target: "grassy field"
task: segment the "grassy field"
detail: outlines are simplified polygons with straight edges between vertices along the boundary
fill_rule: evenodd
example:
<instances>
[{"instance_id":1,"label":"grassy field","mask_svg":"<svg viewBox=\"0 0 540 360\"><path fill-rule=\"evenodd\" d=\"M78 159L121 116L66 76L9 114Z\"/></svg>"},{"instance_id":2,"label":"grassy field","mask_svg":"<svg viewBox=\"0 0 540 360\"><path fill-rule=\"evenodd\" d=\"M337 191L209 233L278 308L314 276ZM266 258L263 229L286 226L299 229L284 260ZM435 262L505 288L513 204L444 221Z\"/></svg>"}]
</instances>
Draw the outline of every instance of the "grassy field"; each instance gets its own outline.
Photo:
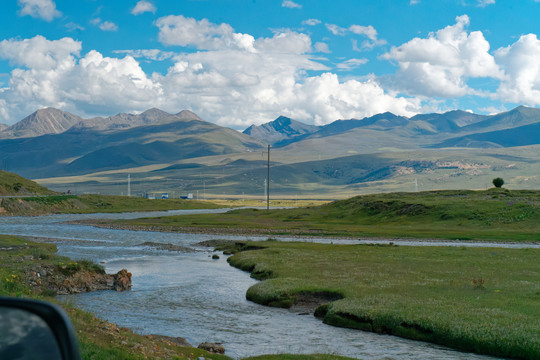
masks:
<instances>
[{"instance_id":1,"label":"grassy field","mask_svg":"<svg viewBox=\"0 0 540 360\"><path fill-rule=\"evenodd\" d=\"M425 238L470 240L515 241L540 241L540 191L496 189L481 191L454 190L411 193L391 193L359 196L325 205L290 209L273 210L239 209L223 214L190 215L117 221L116 224L127 225L161 227L169 229L180 228L186 231L190 229L201 231L208 228L225 232L241 232L271 235L287 235L355 237Z\"/></svg>"},{"instance_id":2,"label":"grassy field","mask_svg":"<svg viewBox=\"0 0 540 360\"><path fill-rule=\"evenodd\" d=\"M329 305L320 305L315 312L328 324L388 334L435 343L462 350L505 357L536 359L540 357L540 268L540 250L528 249L421 247L362 245L331 245L307 243L285 243L274 241L243 243L242 249L229 259L230 265L252 272L252 276L262 280L247 291L247 298L263 305L288 307L310 295Z\"/></svg>"},{"instance_id":3,"label":"grassy field","mask_svg":"<svg viewBox=\"0 0 540 360\"><path fill-rule=\"evenodd\" d=\"M48 196L40 196L17 198L5 198L1 200L0 206L4 213L8 215L38 215L54 213L109 213L122 212L145 211L188 210L193 209L211 209L224 207L208 201L203 201L176 199L149 199L137 197L97 195L83 195L79 196L71 195L52 195Z\"/></svg>"}]
</instances>

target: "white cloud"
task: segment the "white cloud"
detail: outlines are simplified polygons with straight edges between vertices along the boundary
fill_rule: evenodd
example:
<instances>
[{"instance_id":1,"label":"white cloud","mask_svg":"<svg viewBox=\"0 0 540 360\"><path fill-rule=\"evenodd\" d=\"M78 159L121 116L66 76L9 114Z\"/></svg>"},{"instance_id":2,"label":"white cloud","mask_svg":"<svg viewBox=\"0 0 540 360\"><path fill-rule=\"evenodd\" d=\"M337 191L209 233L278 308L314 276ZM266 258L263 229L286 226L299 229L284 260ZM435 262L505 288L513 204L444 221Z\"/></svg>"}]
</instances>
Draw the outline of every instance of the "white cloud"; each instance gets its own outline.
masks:
<instances>
[{"instance_id":1,"label":"white cloud","mask_svg":"<svg viewBox=\"0 0 540 360\"><path fill-rule=\"evenodd\" d=\"M477 6L480 7L485 7L492 4L495 4L495 0L477 0Z\"/></svg>"},{"instance_id":2,"label":"white cloud","mask_svg":"<svg viewBox=\"0 0 540 360\"><path fill-rule=\"evenodd\" d=\"M364 58L360 59L353 58L355 59L350 59L337 65L337 69L344 70L348 71L356 68L367 63L369 59Z\"/></svg>"},{"instance_id":3,"label":"white cloud","mask_svg":"<svg viewBox=\"0 0 540 360\"><path fill-rule=\"evenodd\" d=\"M21 8L19 12L20 16L24 16L28 15L35 18L40 18L46 21L51 21L55 18L59 17L63 14L56 9L56 4L51 0L17 0L18 4Z\"/></svg>"},{"instance_id":4,"label":"white cloud","mask_svg":"<svg viewBox=\"0 0 540 360\"><path fill-rule=\"evenodd\" d=\"M371 40L376 41L377 39L377 32L374 27L370 25L368 26L354 25L349 26L349 30L355 34L361 35L365 35L367 37Z\"/></svg>"},{"instance_id":5,"label":"white cloud","mask_svg":"<svg viewBox=\"0 0 540 360\"><path fill-rule=\"evenodd\" d=\"M78 24L73 22L70 22L65 25L69 32L70 31L84 31L85 29L84 27Z\"/></svg>"},{"instance_id":6,"label":"white cloud","mask_svg":"<svg viewBox=\"0 0 540 360\"><path fill-rule=\"evenodd\" d=\"M347 33L347 29L334 24L327 24L329 23L325 24L326 28L335 35L342 36L343 36Z\"/></svg>"},{"instance_id":7,"label":"white cloud","mask_svg":"<svg viewBox=\"0 0 540 360\"><path fill-rule=\"evenodd\" d=\"M331 52L329 48L328 44L322 42L318 42L314 44L314 48L316 52L328 53L332 53Z\"/></svg>"},{"instance_id":8,"label":"white cloud","mask_svg":"<svg viewBox=\"0 0 540 360\"><path fill-rule=\"evenodd\" d=\"M303 25L314 26L321 24L321 20L315 19L307 19L302 22Z\"/></svg>"},{"instance_id":9,"label":"white cloud","mask_svg":"<svg viewBox=\"0 0 540 360\"><path fill-rule=\"evenodd\" d=\"M59 68L66 66L66 64L72 64L75 60L75 56L78 56L82 47L81 43L70 38L65 38L51 41L42 36L33 37L35 38L20 40L13 39L9 40L4 40L0 42L0 58L9 60L12 65L17 66L22 66L26 68L38 70L42 69Z\"/></svg>"},{"instance_id":10,"label":"white cloud","mask_svg":"<svg viewBox=\"0 0 540 360\"><path fill-rule=\"evenodd\" d=\"M13 123L41 107L54 106L83 116L108 115L120 112L133 112L155 107L172 112L189 108L205 119L224 125L242 129L254 123L259 124L273 119L281 113L309 123L325 124L340 118L363 117L386 111L409 116L421 109L420 100L398 96L384 90L376 79L340 81L337 75L330 73L326 66L312 58L311 40L308 35L285 29L275 33L272 37L255 39L250 34L238 34L227 24L216 25L206 20L197 20L180 17L168 17L157 20L161 40L172 46L194 46L197 51L181 52L163 52L157 49L116 51L119 57L107 57L94 50L80 56L81 43L69 38L53 41L40 37L22 40L6 40L0 43L0 56L10 61L16 68L11 72L8 85L0 93L0 122ZM170 59L173 63L165 74L146 74L135 57L155 60ZM360 66L365 60L352 58L341 66ZM324 72L321 76L307 74ZM321 45L315 45L320 50L325 48Z\"/></svg>"},{"instance_id":11,"label":"white cloud","mask_svg":"<svg viewBox=\"0 0 540 360\"><path fill-rule=\"evenodd\" d=\"M105 21L99 24L99 28L103 31L116 31L118 30L118 26L114 23L109 21Z\"/></svg>"},{"instance_id":12,"label":"white cloud","mask_svg":"<svg viewBox=\"0 0 540 360\"><path fill-rule=\"evenodd\" d=\"M109 21L104 21L103 22L101 18L94 18L90 20L90 23L94 25L99 27L102 31L116 31L118 30L118 26L114 23Z\"/></svg>"},{"instance_id":13,"label":"white cloud","mask_svg":"<svg viewBox=\"0 0 540 360\"><path fill-rule=\"evenodd\" d=\"M410 0L410 5L415 5L420 3L420 0Z\"/></svg>"},{"instance_id":14,"label":"white cloud","mask_svg":"<svg viewBox=\"0 0 540 360\"><path fill-rule=\"evenodd\" d=\"M509 102L526 104L532 106L540 105L540 42L535 34L522 35L519 40L510 46L498 49L495 54L498 63L504 71L504 76L498 89L497 95L500 100Z\"/></svg>"},{"instance_id":15,"label":"white cloud","mask_svg":"<svg viewBox=\"0 0 540 360\"><path fill-rule=\"evenodd\" d=\"M456 24L440 30L435 33L430 33L426 39L415 38L398 47L394 47L381 58L397 61L399 69L394 79L396 85L402 90L411 93L428 96L457 97L467 94L478 93L467 86L467 78L484 77L500 78L502 74L493 57L489 52L490 45L485 39L482 33L478 31L467 33L466 28L469 24L469 17L465 15L456 18Z\"/></svg>"},{"instance_id":16,"label":"white cloud","mask_svg":"<svg viewBox=\"0 0 540 360\"><path fill-rule=\"evenodd\" d=\"M371 49L376 46L380 46L386 44L386 40L378 39L378 34L375 28L371 25L367 26L358 25L354 24L348 28L344 28L334 24L326 24L327 29L335 35L340 36L344 36L350 33L367 37L368 40L363 41L361 47L358 47L358 41L355 39L353 39L353 50L357 51L361 51L364 49Z\"/></svg>"},{"instance_id":17,"label":"white cloud","mask_svg":"<svg viewBox=\"0 0 540 360\"><path fill-rule=\"evenodd\" d=\"M303 6L291 0L283 0L281 7L292 8L296 8L301 9L302 7Z\"/></svg>"},{"instance_id":18,"label":"white cloud","mask_svg":"<svg viewBox=\"0 0 540 360\"><path fill-rule=\"evenodd\" d=\"M371 49L376 46L386 45L386 40L378 39L378 34L375 28L372 26L351 25L348 30L355 34L365 36L370 40L362 41L362 49ZM362 50L358 48L357 42L354 42L353 49L357 51Z\"/></svg>"},{"instance_id":19,"label":"white cloud","mask_svg":"<svg viewBox=\"0 0 540 360\"><path fill-rule=\"evenodd\" d=\"M118 54L123 54L128 55L134 58L143 58L156 61L161 61L173 58L176 54L173 52L167 52L157 49L140 49L136 50L116 50L112 52Z\"/></svg>"},{"instance_id":20,"label":"white cloud","mask_svg":"<svg viewBox=\"0 0 540 360\"><path fill-rule=\"evenodd\" d=\"M311 51L311 40L308 35L288 30L276 33L272 38L263 38L255 40L255 49L262 52L280 53L301 54L307 53Z\"/></svg>"},{"instance_id":21,"label":"white cloud","mask_svg":"<svg viewBox=\"0 0 540 360\"><path fill-rule=\"evenodd\" d=\"M131 12L134 15L140 15L140 14L148 12L155 13L157 9L156 8L153 3L143 0L139 0Z\"/></svg>"},{"instance_id":22,"label":"white cloud","mask_svg":"<svg viewBox=\"0 0 540 360\"><path fill-rule=\"evenodd\" d=\"M253 50L254 39L251 35L235 33L230 25L224 23L219 25L211 23L206 19L198 20L191 18L187 18L181 15L175 16L172 15L160 18L155 22L159 30L159 40L166 45L193 46L202 50L215 50L223 48L234 47L240 49Z\"/></svg>"}]
</instances>

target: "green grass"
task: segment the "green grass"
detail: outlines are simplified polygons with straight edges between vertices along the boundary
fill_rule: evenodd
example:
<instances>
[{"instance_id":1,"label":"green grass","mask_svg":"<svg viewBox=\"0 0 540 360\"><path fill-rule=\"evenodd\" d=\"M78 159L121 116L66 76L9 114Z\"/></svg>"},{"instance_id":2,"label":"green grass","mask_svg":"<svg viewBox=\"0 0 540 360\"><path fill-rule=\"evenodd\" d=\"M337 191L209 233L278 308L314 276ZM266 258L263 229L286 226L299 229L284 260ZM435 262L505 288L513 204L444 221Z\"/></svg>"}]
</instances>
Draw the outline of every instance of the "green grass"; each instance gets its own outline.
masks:
<instances>
[{"instance_id":1,"label":"green grass","mask_svg":"<svg viewBox=\"0 0 540 360\"><path fill-rule=\"evenodd\" d=\"M82 195L79 199L87 208L82 211L87 213L100 212L118 212L141 211L155 211L178 210L205 209L214 209L224 207L210 202L204 201L177 199L150 199L135 197L116 196L96 195ZM70 210L66 212L80 212Z\"/></svg>"},{"instance_id":2,"label":"green grass","mask_svg":"<svg viewBox=\"0 0 540 360\"><path fill-rule=\"evenodd\" d=\"M16 174L0 170L0 196L13 195L26 195L30 194L43 195L50 195L54 194L54 192L40 185L35 182L22 177Z\"/></svg>"},{"instance_id":3,"label":"green grass","mask_svg":"<svg viewBox=\"0 0 540 360\"><path fill-rule=\"evenodd\" d=\"M264 247L264 249L238 252L228 260L233 266L259 274L265 280L251 287L247 293L247 298L261 304L287 307L294 303L299 294L317 293L338 294L344 297L318 309L317 313L328 324L390 334L439 344L462 350L505 357L535 359L540 357L540 270L538 263L540 250L528 249L378 246L358 245L332 245L267 241L247 244L244 248L253 249Z\"/></svg>"},{"instance_id":4,"label":"green grass","mask_svg":"<svg viewBox=\"0 0 540 360\"><path fill-rule=\"evenodd\" d=\"M10 215L16 215L20 216L31 215L38 215L54 213L94 213L98 212L105 213L144 211L191 210L189 209L211 209L225 207L206 201L200 201L177 199L150 199L134 197L98 195L84 195L80 196L68 195L52 195L48 196L36 196L17 198L6 198L2 200L0 206L4 212Z\"/></svg>"},{"instance_id":5,"label":"green grass","mask_svg":"<svg viewBox=\"0 0 540 360\"><path fill-rule=\"evenodd\" d=\"M394 193L359 196L325 205L300 208L275 210L239 209L223 214L188 215L168 217L127 220L120 220L115 223L130 225L190 229L219 229L225 232L248 232L272 235L288 235L356 237L427 238L445 239L510 241L540 241L540 191L493 189L484 191L453 190L412 193Z\"/></svg>"}]
</instances>

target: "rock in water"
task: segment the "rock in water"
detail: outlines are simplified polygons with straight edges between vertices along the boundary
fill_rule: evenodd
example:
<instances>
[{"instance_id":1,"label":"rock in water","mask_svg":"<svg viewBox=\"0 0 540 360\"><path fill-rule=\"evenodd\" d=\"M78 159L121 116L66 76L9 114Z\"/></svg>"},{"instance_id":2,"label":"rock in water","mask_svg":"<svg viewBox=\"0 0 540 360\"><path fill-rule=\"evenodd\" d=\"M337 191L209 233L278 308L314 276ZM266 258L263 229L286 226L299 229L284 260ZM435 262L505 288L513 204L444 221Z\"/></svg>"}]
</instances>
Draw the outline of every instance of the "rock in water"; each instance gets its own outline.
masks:
<instances>
[{"instance_id":1,"label":"rock in water","mask_svg":"<svg viewBox=\"0 0 540 360\"><path fill-rule=\"evenodd\" d=\"M132 274L125 269L123 269L114 275L114 289L119 292L132 289L131 288L132 284L131 277L132 279Z\"/></svg>"}]
</instances>

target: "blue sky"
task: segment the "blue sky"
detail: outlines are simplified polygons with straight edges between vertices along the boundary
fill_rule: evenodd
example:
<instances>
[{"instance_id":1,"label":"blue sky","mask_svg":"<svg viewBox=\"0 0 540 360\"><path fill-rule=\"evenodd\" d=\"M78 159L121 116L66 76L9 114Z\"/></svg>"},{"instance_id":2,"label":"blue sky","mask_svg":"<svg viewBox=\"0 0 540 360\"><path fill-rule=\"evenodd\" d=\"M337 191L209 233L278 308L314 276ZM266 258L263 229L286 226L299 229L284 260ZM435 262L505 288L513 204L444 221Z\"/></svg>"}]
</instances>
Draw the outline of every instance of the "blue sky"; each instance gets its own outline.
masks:
<instances>
[{"instance_id":1,"label":"blue sky","mask_svg":"<svg viewBox=\"0 0 540 360\"><path fill-rule=\"evenodd\" d=\"M387 111L408 116L418 113L441 112L458 108L486 114L508 110L518 105L540 106L540 0L333 0L146 0L5 0L1 4L0 55L0 123L12 124L41 107L54 107L86 117L124 112L141 112L154 106L172 113L188 108L206 120L238 129L270 121L281 115L320 125L339 119L360 118Z\"/></svg>"}]
</instances>

